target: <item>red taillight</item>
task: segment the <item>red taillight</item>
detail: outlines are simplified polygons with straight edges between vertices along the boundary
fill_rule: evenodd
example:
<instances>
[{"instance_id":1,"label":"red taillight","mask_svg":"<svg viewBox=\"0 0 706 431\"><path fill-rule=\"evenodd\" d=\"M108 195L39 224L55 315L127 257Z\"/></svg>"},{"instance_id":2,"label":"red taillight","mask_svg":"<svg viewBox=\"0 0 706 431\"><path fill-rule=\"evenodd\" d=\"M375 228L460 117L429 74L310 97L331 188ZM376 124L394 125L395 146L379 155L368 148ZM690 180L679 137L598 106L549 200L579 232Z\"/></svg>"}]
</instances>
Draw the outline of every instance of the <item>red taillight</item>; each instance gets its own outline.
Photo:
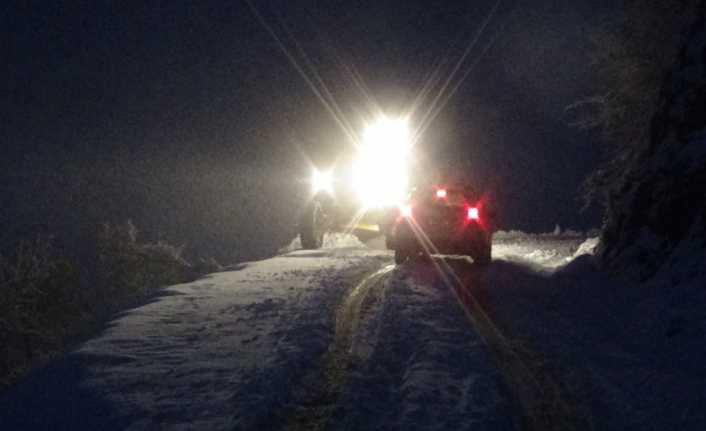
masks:
<instances>
[{"instance_id":1,"label":"red taillight","mask_svg":"<svg viewBox=\"0 0 706 431\"><path fill-rule=\"evenodd\" d=\"M402 205L400 208L400 212L402 217L409 218L413 217L412 216L412 206L410 205Z\"/></svg>"},{"instance_id":2,"label":"red taillight","mask_svg":"<svg viewBox=\"0 0 706 431\"><path fill-rule=\"evenodd\" d=\"M469 207L467 210L467 219L472 220L479 220L479 212L477 207Z\"/></svg>"},{"instance_id":3,"label":"red taillight","mask_svg":"<svg viewBox=\"0 0 706 431\"><path fill-rule=\"evenodd\" d=\"M439 198L446 198L447 196L447 191L444 189L437 189L436 192L436 197Z\"/></svg>"}]
</instances>

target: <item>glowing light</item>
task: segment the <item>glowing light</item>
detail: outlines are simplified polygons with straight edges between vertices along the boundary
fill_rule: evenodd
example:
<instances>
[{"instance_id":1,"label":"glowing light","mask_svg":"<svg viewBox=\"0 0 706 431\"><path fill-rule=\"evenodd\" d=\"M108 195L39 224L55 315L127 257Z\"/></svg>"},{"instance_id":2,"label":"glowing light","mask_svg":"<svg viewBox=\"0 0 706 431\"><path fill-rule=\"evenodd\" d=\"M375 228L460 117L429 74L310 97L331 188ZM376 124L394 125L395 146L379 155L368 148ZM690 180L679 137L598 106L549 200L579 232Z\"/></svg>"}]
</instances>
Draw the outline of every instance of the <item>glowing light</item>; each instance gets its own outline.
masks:
<instances>
[{"instance_id":1,"label":"glowing light","mask_svg":"<svg viewBox=\"0 0 706 431\"><path fill-rule=\"evenodd\" d=\"M478 208L474 207L469 207L467 211L467 218L470 220L479 220L479 213Z\"/></svg>"},{"instance_id":2,"label":"glowing light","mask_svg":"<svg viewBox=\"0 0 706 431\"><path fill-rule=\"evenodd\" d=\"M439 198L446 198L447 196L447 191L444 189L437 189L436 193L436 197Z\"/></svg>"},{"instance_id":3,"label":"glowing light","mask_svg":"<svg viewBox=\"0 0 706 431\"><path fill-rule=\"evenodd\" d=\"M314 169L311 179L312 193L316 194L323 191L329 194L333 194L333 173L331 170L325 171L321 171Z\"/></svg>"},{"instance_id":4,"label":"glowing light","mask_svg":"<svg viewBox=\"0 0 706 431\"><path fill-rule=\"evenodd\" d=\"M384 117L366 128L363 135L363 140L358 150L358 156L353 167L353 186L364 205L368 207L376 207L388 205L395 205L404 200L406 196L408 181L408 168L411 145L411 140L407 121L403 119L390 119Z\"/></svg>"},{"instance_id":5,"label":"glowing light","mask_svg":"<svg viewBox=\"0 0 706 431\"><path fill-rule=\"evenodd\" d=\"M400 208L400 212L402 216L403 217L407 218L411 218L412 216L412 206L410 205L402 205Z\"/></svg>"}]
</instances>

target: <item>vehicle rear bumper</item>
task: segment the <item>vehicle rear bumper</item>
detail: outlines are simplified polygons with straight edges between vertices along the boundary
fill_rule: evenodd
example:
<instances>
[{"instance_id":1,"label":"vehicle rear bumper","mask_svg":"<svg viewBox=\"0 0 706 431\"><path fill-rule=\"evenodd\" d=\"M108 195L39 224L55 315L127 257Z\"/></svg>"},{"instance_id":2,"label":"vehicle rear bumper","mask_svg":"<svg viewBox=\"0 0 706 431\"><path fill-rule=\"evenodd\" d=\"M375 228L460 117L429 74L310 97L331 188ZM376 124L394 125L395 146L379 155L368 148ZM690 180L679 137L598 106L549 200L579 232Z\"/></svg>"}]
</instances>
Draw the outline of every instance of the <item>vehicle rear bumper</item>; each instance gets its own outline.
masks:
<instances>
[{"instance_id":1,"label":"vehicle rear bumper","mask_svg":"<svg viewBox=\"0 0 706 431\"><path fill-rule=\"evenodd\" d=\"M477 223L470 223L455 227L443 226L411 226L407 220L399 222L395 225L387 242L388 248L392 249L399 248L419 248L426 249L431 248L431 252L444 254L467 253L469 249L490 241L490 233Z\"/></svg>"}]
</instances>

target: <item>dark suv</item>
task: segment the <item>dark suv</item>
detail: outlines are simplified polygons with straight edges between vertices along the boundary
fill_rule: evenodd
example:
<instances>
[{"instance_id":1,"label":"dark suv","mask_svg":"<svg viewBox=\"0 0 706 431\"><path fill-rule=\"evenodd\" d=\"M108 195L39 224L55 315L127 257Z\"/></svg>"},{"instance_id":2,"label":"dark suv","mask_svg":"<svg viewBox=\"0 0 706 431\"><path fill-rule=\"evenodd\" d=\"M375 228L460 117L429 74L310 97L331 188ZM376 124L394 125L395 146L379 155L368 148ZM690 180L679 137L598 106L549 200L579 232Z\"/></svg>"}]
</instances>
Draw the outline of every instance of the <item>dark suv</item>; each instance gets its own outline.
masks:
<instances>
[{"instance_id":1,"label":"dark suv","mask_svg":"<svg viewBox=\"0 0 706 431\"><path fill-rule=\"evenodd\" d=\"M407 202L399 208L386 236L387 248L395 250L395 263L400 264L412 258L429 254L458 254L471 256L475 264L485 265L491 261L492 231L490 224L491 215L487 208L487 204L469 189L460 187L423 187L415 190L411 193Z\"/></svg>"}]
</instances>

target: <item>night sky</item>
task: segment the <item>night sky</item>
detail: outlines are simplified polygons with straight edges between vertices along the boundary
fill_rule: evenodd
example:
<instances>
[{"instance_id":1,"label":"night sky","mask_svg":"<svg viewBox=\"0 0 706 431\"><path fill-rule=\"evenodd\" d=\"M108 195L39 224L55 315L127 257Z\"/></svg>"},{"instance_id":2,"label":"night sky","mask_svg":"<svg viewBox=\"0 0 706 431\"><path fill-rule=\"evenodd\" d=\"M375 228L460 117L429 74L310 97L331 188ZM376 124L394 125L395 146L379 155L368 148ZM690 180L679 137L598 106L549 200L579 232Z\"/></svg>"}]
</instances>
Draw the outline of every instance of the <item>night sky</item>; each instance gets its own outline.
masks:
<instances>
[{"instance_id":1,"label":"night sky","mask_svg":"<svg viewBox=\"0 0 706 431\"><path fill-rule=\"evenodd\" d=\"M3 57L0 138L0 239L5 243L38 231L54 232L69 247L84 240L98 222L132 219L149 239L162 238L185 245L194 253L214 255L227 262L266 256L294 237L296 217L308 192L309 163L352 151L350 141L282 50L290 54L320 92L323 82L348 122L357 129L371 113L371 99L389 116L408 110L426 84L431 84L418 109L420 119L493 9L493 14L449 85L458 88L426 130L415 150L420 167L465 176L489 189L497 205L499 228L550 231L555 224L580 229L600 226L600 216L595 209L579 215L578 184L602 156L597 135L570 128L565 106L596 90L596 73L590 65L588 30L614 11L595 2L519 1L496 2L481 0L461 2L383 1L252 1L261 21L245 1L155 2L13 2L0 7ZM266 26L281 40L278 44Z\"/></svg>"}]
</instances>

